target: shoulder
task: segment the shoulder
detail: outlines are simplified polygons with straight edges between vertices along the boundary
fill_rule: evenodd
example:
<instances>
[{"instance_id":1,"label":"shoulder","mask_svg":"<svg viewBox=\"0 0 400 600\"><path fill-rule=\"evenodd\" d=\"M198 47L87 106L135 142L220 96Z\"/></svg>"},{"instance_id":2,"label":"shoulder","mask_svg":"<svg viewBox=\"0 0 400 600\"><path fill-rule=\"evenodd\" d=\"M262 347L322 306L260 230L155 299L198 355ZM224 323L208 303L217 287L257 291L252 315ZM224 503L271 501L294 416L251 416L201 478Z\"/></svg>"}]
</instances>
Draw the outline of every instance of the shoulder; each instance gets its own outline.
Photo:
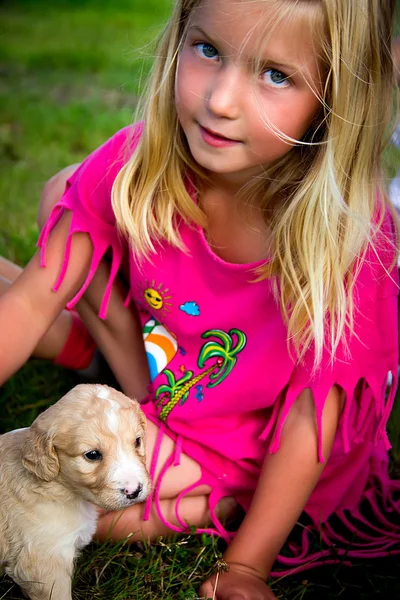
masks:
<instances>
[{"instance_id":1,"label":"shoulder","mask_svg":"<svg viewBox=\"0 0 400 600\"><path fill-rule=\"evenodd\" d=\"M106 180L107 186L110 190L114 180L118 173L130 158L135 150L140 140L143 130L143 123L139 122L121 129L87 157L81 165L80 175L93 176L100 181L102 178Z\"/></svg>"},{"instance_id":2,"label":"shoulder","mask_svg":"<svg viewBox=\"0 0 400 600\"><path fill-rule=\"evenodd\" d=\"M398 235L394 216L388 205L382 200L378 198L371 226L370 240L367 247L364 255L359 262L359 273L357 277L356 288L361 296L366 295L366 300L374 300L381 298L389 297L398 294L398 278L397 257Z\"/></svg>"},{"instance_id":3,"label":"shoulder","mask_svg":"<svg viewBox=\"0 0 400 600\"><path fill-rule=\"evenodd\" d=\"M122 128L116 133L100 147L100 151L106 153L109 162L116 161L122 166L131 157L137 146L141 138L145 124L141 121Z\"/></svg>"},{"instance_id":4,"label":"shoulder","mask_svg":"<svg viewBox=\"0 0 400 600\"><path fill-rule=\"evenodd\" d=\"M354 285L352 289L352 313L347 322L333 361L328 347L324 350L322 362L317 374L313 373L314 355L313 348L307 353L298 370L301 376L303 385L314 380L321 382L327 375L330 387L334 382L342 384L347 379L359 379L374 372L382 362L387 360L383 370L389 371L397 360L397 331L399 280L397 261L397 228L389 207L383 201L378 203L371 223L369 241L367 247L356 262L354 268Z\"/></svg>"},{"instance_id":5,"label":"shoulder","mask_svg":"<svg viewBox=\"0 0 400 600\"><path fill-rule=\"evenodd\" d=\"M111 203L111 193L114 182L118 174L132 155L138 145L143 129L143 123L139 122L121 129L95 150L83 161L79 167L67 181L65 192L60 203L63 207L72 210L76 213L85 213L88 218L99 216L109 223L114 223L114 218Z\"/></svg>"}]
</instances>

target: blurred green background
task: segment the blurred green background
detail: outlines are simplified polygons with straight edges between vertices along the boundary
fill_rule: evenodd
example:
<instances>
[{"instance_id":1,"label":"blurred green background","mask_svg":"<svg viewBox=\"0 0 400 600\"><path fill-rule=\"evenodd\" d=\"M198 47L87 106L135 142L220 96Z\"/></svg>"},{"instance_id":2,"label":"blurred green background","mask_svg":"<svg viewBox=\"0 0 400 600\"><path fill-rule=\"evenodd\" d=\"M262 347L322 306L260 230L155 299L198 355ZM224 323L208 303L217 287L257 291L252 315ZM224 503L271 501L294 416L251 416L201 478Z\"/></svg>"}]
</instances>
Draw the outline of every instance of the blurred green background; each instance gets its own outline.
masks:
<instances>
[{"instance_id":1,"label":"blurred green background","mask_svg":"<svg viewBox=\"0 0 400 600\"><path fill-rule=\"evenodd\" d=\"M14 0L0 4L0 253L18 262L24 263L31 257L37 237L35 215L43 183L61 168L82 159L121 127L131 122L138 95L152 60L152 43L169 11L169 0Z\"/></svg>"}]
</instances>

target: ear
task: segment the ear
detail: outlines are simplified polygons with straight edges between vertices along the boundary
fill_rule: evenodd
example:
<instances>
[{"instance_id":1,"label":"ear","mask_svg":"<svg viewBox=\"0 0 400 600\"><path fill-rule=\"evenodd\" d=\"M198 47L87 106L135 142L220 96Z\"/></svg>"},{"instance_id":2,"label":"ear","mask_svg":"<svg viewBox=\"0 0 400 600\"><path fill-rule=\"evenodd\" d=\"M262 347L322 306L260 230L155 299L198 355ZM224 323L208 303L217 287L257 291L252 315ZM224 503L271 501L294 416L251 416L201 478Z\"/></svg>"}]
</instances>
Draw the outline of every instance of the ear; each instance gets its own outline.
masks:
<instances>
[{"instance_id":1,"label":"ear","mask_svg":"<svg viewBox=\"0 0 400 600\"><path fill-rule=\"evenodd\" d=\"M59 472L60 468L58 457L53 444L53 438L46 432L41 431L34 422L30 430L30 435L28 439L24 444L22 448L22 464L27 470L43 480L49 482L55 479Z\"/></svg>"},{"instance_id":2,"label":"ear","mask_svg":"<svg viewBox=\"0 0 400 600\"><path fill-rule=\"evenodd\" d=\"M144 413L141 408L140 404L141 403L134 398L130 397L128 397L131 403L133 404L136 411L136 414L140 425L143 429L145 433L147 429L147 419Z\"/></svg>"},{"instance_id":3,"label":"ear","mask_svg":"<svg viewBox=\"0 0 400 600\"><path fill-rule=\"evenodd\" d=\"M146 417L139 404L140 403L136 403L137 405L137 414L140 425L143 429L145 433L147 429L147 421Z\"/></svg>"}]
</instances>

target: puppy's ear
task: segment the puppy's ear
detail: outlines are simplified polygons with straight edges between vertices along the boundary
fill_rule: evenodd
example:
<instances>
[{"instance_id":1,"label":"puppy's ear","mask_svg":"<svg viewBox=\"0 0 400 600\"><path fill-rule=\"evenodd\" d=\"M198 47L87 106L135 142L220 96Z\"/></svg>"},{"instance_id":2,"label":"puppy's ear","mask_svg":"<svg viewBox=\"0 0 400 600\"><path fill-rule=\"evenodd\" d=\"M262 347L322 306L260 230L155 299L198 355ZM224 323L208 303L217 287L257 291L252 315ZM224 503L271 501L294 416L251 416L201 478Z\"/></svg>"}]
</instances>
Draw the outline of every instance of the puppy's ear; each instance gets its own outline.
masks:
<instances>
[{"instance_id":1,"label":"puppy's ear","mask_svg":"<svg viewBox=\"0 0 400 600\"><path fill-rule=\"evenodd\" d=\"M144 413L141 408L140 403L134 398L130 397L129 399L130 401L134 406L137 416L140 425L146 433L147 427L147 419Z\"/></svg>"},{"instance_id":2,"label":"puppy's ear","mask_svg":"<svg viewBox=\"0 0 400 600\"><path fill-rule=\"evenodd\" d=\"M34 423L31 427L29 439L24 444L22 448L22 462L24 467L39 478L45 481L49 482L55 479L59 472L60 468L58 457L54 447L52 437L46 432L41 431L38 426Z\"/></svg>"},{"instance_id":3,"label":"puppy's ear","mask_svg":"<svg viewBox=\"0 0 400 600\"><path fill-rule=\"evenodd\" d=\"M145 415L140 406L139 402L135 400L132 400L135 406L136 414L141 428L146 432L147 428L147 419Z\"/></svg>"},{"instance_id":4,"label":"puppy's ear","mask_svg":"<svg viewBox=\"0 0 400 600\"><path fill-rule=\"evenodd\" d=\"M145 433L147 429L147 420L144 413L141 409L139 406L139 409L138 414L140 423Z\"/></svg>"}]
</instances>

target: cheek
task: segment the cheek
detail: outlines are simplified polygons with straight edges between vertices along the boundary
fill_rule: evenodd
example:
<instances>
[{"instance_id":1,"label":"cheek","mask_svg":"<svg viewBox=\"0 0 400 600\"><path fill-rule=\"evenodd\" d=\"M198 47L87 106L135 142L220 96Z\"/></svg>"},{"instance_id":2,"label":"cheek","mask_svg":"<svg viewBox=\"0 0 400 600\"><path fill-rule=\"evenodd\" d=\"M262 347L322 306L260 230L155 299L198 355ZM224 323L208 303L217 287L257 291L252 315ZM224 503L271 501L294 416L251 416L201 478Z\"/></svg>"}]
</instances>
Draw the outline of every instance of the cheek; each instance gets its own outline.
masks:
<instances>
[{"instance_id":1,"label":"cheek","mask_svg":"<svg viewBox=\"0 0 400 600\"><path fill-rule=\"evenodd\" d=\"M68 479L76 485L79 485L83 487L92 488L102 487L104 483L104 461L96 462L92 462L86 461L79 457L73 459L67 460L62 467L62 470Z\"/></svg>"},{"instance_id":2,"label":"cheek","mask_svg":"<svg viewBox=\"0 0 400 600\"><path fill-rule=\"evenodd\" d=\"M298 140L300 140L310 127L320 108L320 103L314 95L310 95L302 102L294 102L284 108L281 117L281 130L288 135Z\"/></svg>"},{"instance_id":3,"label":"cheek","mask_svg":"<svg viewBox=\"0 0 400 600\"><path fill-rule=\"evenodd\" d=\"M201 75L198 70L195 69L191 61L187 60L182 56L179 62L176 74L175 85L175 100L178 116L183 115L195 107L199 102L204 94L202 91L202 80Z\"/></svg>"},{"instance_id":4,"label":"cheek","mask_svg":"<svg viewBox=\"0 0 400 600\"><path fill-rule=\"evenodd\" d=\"M183 84L182 78L180 76L181 71L179 70L177 74L175 85L175 102L177 113L180 119L187 109L188 100L187 97L187 93Z\"/></svg>"},{"instance_id":5,"label":"cheek","mask_svg":"<svg viewBox=\"0 0 400 600\"><path fill-rule=\"evenodd\" d=\"M266 108L260 108L253 111L252 125L251 129L255 132L255 136L261 145L267 142L276 146L282 146L283 149L290 150L290 146L279 138L274 132L266 123L271 122L273 126L286 135L296 140L300 140L307 131L318 112L320 105L317 99L313 96L307 103L302 104L295 100L290 102L271 104ZM263 109L268 120L263 119Z\"/></svg>"}]
</instances>

